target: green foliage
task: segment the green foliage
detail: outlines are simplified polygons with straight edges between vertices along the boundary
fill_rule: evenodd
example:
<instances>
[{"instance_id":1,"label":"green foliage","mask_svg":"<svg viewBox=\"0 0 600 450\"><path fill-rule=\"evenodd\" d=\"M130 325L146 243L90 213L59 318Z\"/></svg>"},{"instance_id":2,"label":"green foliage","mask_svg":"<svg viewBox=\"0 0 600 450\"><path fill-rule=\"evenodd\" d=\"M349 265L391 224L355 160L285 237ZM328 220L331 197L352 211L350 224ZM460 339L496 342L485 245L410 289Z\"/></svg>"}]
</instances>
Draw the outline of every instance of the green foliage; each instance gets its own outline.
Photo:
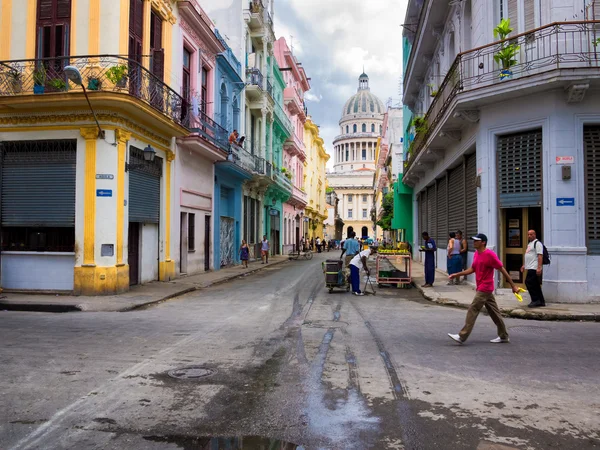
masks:
<instances>
[{"instance_id":1,"label":"green foliage","mask_svg":"<svg viewBox=\"0 0 600 450\"><path fill-rule=\"evenodd\" d=\"M33 74L33 78L34 84L40 86L44 86L46 82L47 75L46 74L46 70L43 64L41 64L34 70Z\"/></svg>"},{"instance_id":2,"label":"green foliage","mask_svg":"<svg viewBox=\"0 0 600 450\"><path fill-rule=\"evenodd\" d=\"M417 134L426 133L428 129L428 125L424 117L419 116L415 116L414 118L413 116L413 124L415 128L415 133Z\"/></svg>"},{"instance_id":3,"label":"green foliage","mask_svg":"<svg viewBox=\"0 0 600 450\"><path fill-rule=\"evenodd\" d=\"M116 85L120 83L124 78L128 76L128 69L126 65L116 65L109 68L106 72L106 76L110 82Z\"/></svg>"},{"instance_id":4,"label":"green foliage","mask_svg":"<svg viewBox=\"0 0 600 450\"><path fill-rule=\"evenodd\" d=\"M330 187L326 187L326 194L328 194L334 192L334 188Z\"/></svg>"},{"instance_id":5,"label":"green foliage","mask_svg":"<svg viewBox=\"0 0 600 450\"><path fill-rule=\"evenodd\" d=\"M394 202L394 197L393 190L383 197L382 203L382 207L383 211L382 218L377 222L377 226L381 227L384 230L391 230L391 225L393 216Z\"/></svg>"},{"instance_id":6,"label":"green foliage","mask_svg":"<svg viewBox=\"0 0 600 450\"><path fill-rule=\"evenodd\" d=\"M593 40L592 41L592 45L593 43L594 47L597 47L599 45L600 45L600 37L598 38L597 38Z\"/></svg>"},{"instance_id":7,"label":"green foliage","mask_svg":"<svg viewBox=\"0 0 600 450\"><path fill-rule=\"evenodd\" d=\"M518 45L506 42L502 42L500 45L500 49L494 56L494 60L497 64L501 65L502 69L508 69L517 64L516 56L521 48ZM493 31L494 37L502 41L504 41L513 30L510 25L510 19L502 19Z\"/></svg>"},{"instance_id":8,"label":"green foliage","mask_svg":"<svg viewBox=\"0 0 600 450\"><path fill-rule=\"evenodd\" d=\"M62 91L66 90L67 85L64 79L60 78L55 78L51 80L50 80L48 84L54 89L58 91Z\"/></svg>"}]
</instances>

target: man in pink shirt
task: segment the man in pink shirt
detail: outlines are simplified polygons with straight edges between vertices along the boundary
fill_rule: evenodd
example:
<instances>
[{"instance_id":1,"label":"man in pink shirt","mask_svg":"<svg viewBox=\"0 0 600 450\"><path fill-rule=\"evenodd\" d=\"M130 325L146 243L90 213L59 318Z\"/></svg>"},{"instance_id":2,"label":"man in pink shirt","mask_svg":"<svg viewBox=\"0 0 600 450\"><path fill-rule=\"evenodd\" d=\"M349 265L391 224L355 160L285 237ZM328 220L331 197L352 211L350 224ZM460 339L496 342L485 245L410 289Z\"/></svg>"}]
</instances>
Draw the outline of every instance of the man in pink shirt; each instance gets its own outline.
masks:
<instances>
[{"instance_id":1,"label":"man in pink shirt","mask_svg":"<svg viewBox=\"0 0 600 450\"><path fill-rule=\"evenodd\" d=\"M476 275L476 294L474 299L468 310L465 324L462 330L457 334L448 333L448 336L455 341L462 344L467 340L473 328L478 315L482 308L485 306L491 318L496 325L498 330L498 337L489 341L493 343L509 343L509 338L506 328L494 296L494 270L499 270L509 282L514 293L518 293L518 288L514 283L496 254L491 250L487 249L487 236L480 233L473 237L474 247L476 250L471 268L449 276L450 280L475 273Z\"/></svg>"}]
</instances>

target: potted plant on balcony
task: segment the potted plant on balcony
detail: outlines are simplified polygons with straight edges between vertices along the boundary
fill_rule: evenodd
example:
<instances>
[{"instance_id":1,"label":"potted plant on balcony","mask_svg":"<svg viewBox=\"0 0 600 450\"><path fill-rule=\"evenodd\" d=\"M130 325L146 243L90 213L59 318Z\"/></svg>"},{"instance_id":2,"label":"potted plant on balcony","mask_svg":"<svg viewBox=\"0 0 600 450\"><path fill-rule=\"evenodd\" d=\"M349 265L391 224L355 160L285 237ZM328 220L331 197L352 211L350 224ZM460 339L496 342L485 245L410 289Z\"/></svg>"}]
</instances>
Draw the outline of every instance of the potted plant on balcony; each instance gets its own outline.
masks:
<instances>
[{"instance_id":1,"label":"potted plant on balcony","mask_svg":"<svg viewBox=\"0 0 600 450\"><path fill-rule=\"evenodd\" d=\"M102 80L96 75L92 75L88 77L88 82L87 89L90 90L97 91L101 89L102 85Z\"/></svg>"},{"instance_id":2,"label":"potted plant on balcony","mask_svg":"<svg viewBox=\"0 0 600 450\"><path fill-rule=\"evenodd\" d=\"M109 81L115 86L115 88L121 89L126 87L127 83L128 75L128 69L126 65L121 64L110 67L106 72L106 76Z\"/></svg>"},{"instance_id":3,"label":"potted plant on balcony","mask_svg":"<svg viewBox=\"0 0 600 450\"><path fill-rule=\"evenodd\" d=\"M512 78L513 73L512 72L511 67L517 64L517 60L516 57L520 49L520 46L506 41L507 36L514 30L510 26L510 19L502 19L501 21L493 31L495 38L501 40L499 50L494 55L494 61L501 66L500 79L503 80Z\"/></svg>"},{"instance_id":4,"label":"potted plant on balcony","mask_svg":"<svg viewBox=\"0 0 600 450\"><path fill-rule=\"evenodd\" d=\"M415 133L417 134L426 133L428 128L427 123L424 117L419 116L415 116L413 119L413 125L415 129Z\"/></svg>"},{"instance_id":5,"label":"potted plant on balcony","mask_svg":"<svg viewBox=\"0 0 600 450\"><path fill-rule=\"evenodd\" d=\"M45 91L45 87L47 75L46 74L46 70L43 64L41 64L34 70L33 75L34 86L33 88L34 94L43 94Z\"/></svg>"},{"instance_id":6,"label":"potted plant on balcony","mask_svg":"<svg viewBox=\"0 0 600 450\"><path fill-rule=\"evenodd\" d=\"M58 92L67 90L67 85L66 81L62 78L53 78L55 79L51 79L48 83L49 85L53 90Z\"/></svg>"},{"instance_id":7,"label":"potted plant on balcony","mask_svg":"<svg viewBox=\"0 0 600 450\"><path fill-rule=\"evenodd\" d=\"M19 94L22 90L22 77L21 73L17 70L13 69L9 69L8 71L0 73L0 83L5 84L9 87L10 92L14 94Z\"/></svg>"}]
</instances>

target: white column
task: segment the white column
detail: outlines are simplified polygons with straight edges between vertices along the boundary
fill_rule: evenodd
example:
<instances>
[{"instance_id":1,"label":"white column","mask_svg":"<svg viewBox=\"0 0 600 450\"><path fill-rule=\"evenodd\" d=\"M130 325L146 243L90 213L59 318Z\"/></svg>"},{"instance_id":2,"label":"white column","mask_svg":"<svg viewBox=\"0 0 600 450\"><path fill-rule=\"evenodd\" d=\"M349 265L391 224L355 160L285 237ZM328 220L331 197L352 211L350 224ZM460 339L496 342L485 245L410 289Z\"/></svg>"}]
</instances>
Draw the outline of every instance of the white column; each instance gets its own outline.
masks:
<instances>
[{"instance_id":1,"label":"white column","mask_svg":"<svg viewBox=\"0 0 600 450\"><path fill-rule=\"evenodd\" d=\"M261 110L262 114L261 127L260 131L261 135L261 142L260 157L267 159L267 153L266 155L267 150L266 139L266 123L267 109L264 108Z\"/></svg>"}]
</instances>

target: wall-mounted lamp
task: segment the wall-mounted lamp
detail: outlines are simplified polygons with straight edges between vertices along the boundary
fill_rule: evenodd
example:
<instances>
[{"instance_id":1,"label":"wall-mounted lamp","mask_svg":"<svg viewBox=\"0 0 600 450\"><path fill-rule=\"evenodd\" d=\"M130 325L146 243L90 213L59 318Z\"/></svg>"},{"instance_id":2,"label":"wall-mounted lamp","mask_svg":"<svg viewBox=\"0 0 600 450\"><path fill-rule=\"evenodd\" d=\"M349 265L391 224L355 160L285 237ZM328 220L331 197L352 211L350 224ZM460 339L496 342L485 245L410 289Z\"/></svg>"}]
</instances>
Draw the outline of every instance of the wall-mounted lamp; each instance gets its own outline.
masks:
<instances>
[{"instance_id":1,"label":"wall-mounted lamp","mask_svg":"<svg viewBox=\"0 0 600 450\"><path fill-rule=\"evenodd\" d=\"M273 198L272 201L272 206L276 206L277 201L275 201L277 200Z\"/></svg>"},{"instance_id":2,"label":"wall-mounted lamp","mask_svg":"<svg viewBox=\"0 0 600 450\"><path fill-rule=\"evenodd\" d=\"M143 153L143 157L145 162L154 162L155 158L156 152L150 144L148 144L148 146L144 148ZM141 168L144 164L134 164L126 163L125 168L126 172L132 169Z\"/></svg>"},{"instance_id":3,"label":"wall-mounted lamp","mask_svg":"<svg viewBox=\"0 0 600 450\"><path fill-rule=\"evenodd\" d=\"M63 70L68 79L75 84L82 87L84 95L91 110L99 131L98 134L98 138L105 139L105 131L101 129L100 125L97 118L94 110L89 99L85 86L83 82L80 70L73 66L66 66Z\"/></svg>"}]
</instances>

